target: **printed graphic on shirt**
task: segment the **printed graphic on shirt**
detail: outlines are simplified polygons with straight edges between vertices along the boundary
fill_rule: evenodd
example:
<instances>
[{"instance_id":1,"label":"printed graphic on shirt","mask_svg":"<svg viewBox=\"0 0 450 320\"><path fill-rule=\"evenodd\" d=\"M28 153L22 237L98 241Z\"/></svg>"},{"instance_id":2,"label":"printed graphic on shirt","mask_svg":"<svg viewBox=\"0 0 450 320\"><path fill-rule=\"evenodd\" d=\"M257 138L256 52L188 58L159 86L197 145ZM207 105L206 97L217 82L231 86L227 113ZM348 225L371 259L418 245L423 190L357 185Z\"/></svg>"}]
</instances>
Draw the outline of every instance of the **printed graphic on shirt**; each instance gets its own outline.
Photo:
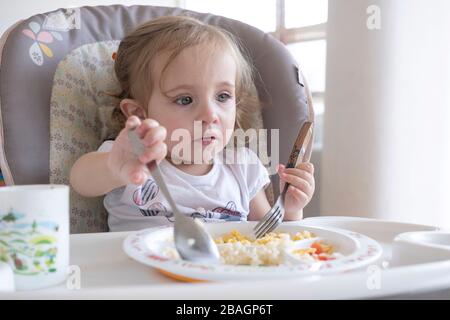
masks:
<instances>
[{"instance_id":1,"label":"printed graphic on shirt","mask_svg":"<svg viewBox=\"0 0 450 320\"><path fill-rule=\"evenodd\" d=\"M155 199L159 192L159 188L154 180L149 179L140 187L135 190L132 197L134 204L140 207L139 210L143 216L153 217L156 216L162 216L167 218L170 222L174 222L174 213L167 209L163 203L159 201L148 205L150 201ZM190 214L191 218L211 219L229 221L238 221L245 220L245 216L239 211L237 209L236 203L233 201L228 201L225 207L222 206L209 210L203 208L199 208ZM140 208L144 206L148 206L146 209Z\"/></svg>"},{"instance_id":2,"label":"printed graphic on shirt","mask_svg":"<svg viewBox=\"0 0 450 320\"><path fill-rule=\"evenodd\" d=\"M155 198L159 192L159 188L154 180L150 179L148 179L143 186L135 190L133 194L133 199L134 203L138 206L145 206L147 203Z\"/></svg>"},{"instance_id":3,"label":"printed graphic on shirt","mask_svg":"<svg viewBox=\"0 0 450 320\"><path fill-rule=\"evenodd\" d=\"M211 219L218 219L228 221L238 221L243 220L243 214L236 210L236 205L234 201L229 201L225 207L217 207L212 210L207 210L203 208L199 208L190 215L194 218Z\"/></svg>"},{"instance_id":4,"label":"printed graphic on shirt","mask_svg":"<svg viewBox=\"0 0 450 320\"><path fill-rule=\"evenodd\" d=\"M139 207L147 205L151 200L155 199L159 192L159 188L155 181L149 178L142 186L136 189L133 193L133 202ZM142 215L151 217L156 216L162 216L166 217L169 221L173 222L173 213L166 208L163 203L159 202L155 202L146 209L139 208Z\"/></svg>"},{"instance_id":5,"label":"printed graphic on shirt","mask_svg":"<svg viewBox=\"0 0 450 320\"><path fill-rule=\"evenodd\" d=\"M170 216L168 215L172 216L174 214L170 212L169 213L166 207L161 202L157 202L153 204L147 209L143 209L139 208L140 212L145 216Z\"/></svg>"},{"instance_id":6,"label":"printed graphic on shirt","mask_svg":"<svg viewBox=\"0 0 450 320\"><path fill-rule=\"evenodd\" d=\"M211 211L218 213L222 214L221 215L220 219L223 219L231 221L235 221L235 220L239 221L243 217L242 213L236 210L236 205L234 201L229 201L225 207L226 208L220 207L215 208Z\"/></svg>"}]
</instances>

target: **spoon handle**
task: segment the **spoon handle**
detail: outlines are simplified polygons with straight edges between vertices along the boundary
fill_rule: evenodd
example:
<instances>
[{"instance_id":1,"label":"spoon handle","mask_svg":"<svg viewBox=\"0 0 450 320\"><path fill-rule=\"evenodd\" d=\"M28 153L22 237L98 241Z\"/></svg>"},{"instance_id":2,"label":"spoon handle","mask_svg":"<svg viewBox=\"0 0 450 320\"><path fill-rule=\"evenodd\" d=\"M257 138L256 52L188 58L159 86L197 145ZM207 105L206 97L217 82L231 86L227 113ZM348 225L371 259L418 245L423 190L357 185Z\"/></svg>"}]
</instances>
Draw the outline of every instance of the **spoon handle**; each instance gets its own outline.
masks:
<instances>
[{"instance_id":1,"label":"spoon handle","mask_svg":"<svg viewBox=\"0 0 450 320\"><path fill-rule=\"evenodd\" d=\"M162 192L171 207L174 214L180 216L182 216L168 189L161 172L159 168L159 167L155 161L151 161L151 162L147 164L147 167L151 173L152 176L155 180L158 186Z\"/></svg>"},{"instance_id":2,"label":"spoon handle","mask_svg":"<svg viewBox=\"0 0 450 320\"><path fill-rule=\"evenodd\" d=\"M178 209L168 189L161 172L158 165L155 161L151 161L146 165L155 181L170 205L173 213L176 215L182 216ZM133 152L136 156L140 156L144 151L144 147L137 133L133 130L128 130L128 137L132 146Z\"/></svg>"}]
</instances>

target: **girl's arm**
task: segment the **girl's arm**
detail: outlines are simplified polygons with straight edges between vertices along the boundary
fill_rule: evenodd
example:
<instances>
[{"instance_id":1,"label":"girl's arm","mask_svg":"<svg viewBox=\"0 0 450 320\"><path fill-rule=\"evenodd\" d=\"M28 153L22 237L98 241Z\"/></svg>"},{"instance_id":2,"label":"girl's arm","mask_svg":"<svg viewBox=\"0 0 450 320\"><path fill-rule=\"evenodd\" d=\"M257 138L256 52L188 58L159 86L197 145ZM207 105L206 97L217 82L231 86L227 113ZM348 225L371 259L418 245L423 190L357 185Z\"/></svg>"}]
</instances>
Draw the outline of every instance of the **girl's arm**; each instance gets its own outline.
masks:
<instances>
[{"instance_id":1,"label":"girl's arm","mask_svg":"<svg viewBox=\"0 0 450 320\"><path fill-rule=\"evenodd\" d=\"M264 215L266 214L271 207L269 202L266 196L264 189L262 188L253 198L250 202L250 211L248 216L248 220L253 221L257 221L261 220Z\"/></svg>"},{"instance_id":2,"label":"girl's arm","mask_svg":"<svg viewBox=\"0 0 450 320\"><path fill-rule=\"evenodd\" d=\"M135 116L130 116L127 121L125 128L120 132L115 141L110 152L92 152L84 155L76 161L71 170L70 177L70 183L76 192L84 196L89 197L101 196L114 189L129 184L134 184L138 185L142 184L150 177L150 173L145 164L154 161L160 162L167 155L167 147L164 142L166 135L166 129L158 124L155 120L149 119L141 120ZM141 139L144 146L144 152L137 158L135 157L128 139L128 131L132 129L136 130Z\"/></svg>"},{"instance_id":3,"label":"girl's arm","mask_svg":"<svg viewBox=\"0 0 450 320\"><path fill-rule=\"evenodd\" d=\"M73 166L70 173L70 183L76 192L83 196L90 197L94 197L103 195L116 188L123 186L124 182L111 172L107 163L109 152L92 152L84 155L77 160Z\"/></svg>"}]
</instances>

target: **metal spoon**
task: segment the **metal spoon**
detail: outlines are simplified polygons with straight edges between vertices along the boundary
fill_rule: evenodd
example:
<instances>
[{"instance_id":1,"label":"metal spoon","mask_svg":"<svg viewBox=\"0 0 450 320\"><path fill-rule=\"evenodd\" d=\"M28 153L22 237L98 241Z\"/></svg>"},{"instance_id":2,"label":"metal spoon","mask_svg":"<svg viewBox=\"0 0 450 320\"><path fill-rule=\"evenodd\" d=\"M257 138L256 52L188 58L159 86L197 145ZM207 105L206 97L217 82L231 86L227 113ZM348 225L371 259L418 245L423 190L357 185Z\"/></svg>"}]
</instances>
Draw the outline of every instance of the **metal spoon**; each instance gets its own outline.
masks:
<instances>
[{"instance_id":1,"label":"metal spoon","mask_svg":"<svg viewBox=\"0 0 450 320\"><path fill-rule=\"evenodd\" d=\"M210 263L218 263L220 259L220 255L217 247L212 238L206 230L203 224L200 220L192 218L182 214L178 209L169 191L159 168L156 162L152 160L147 166L152 176L168 202L174 214L175 219L174 226L174 236L175 246L181 258L188 261ZM141 155L145 149L141 140L135 130L129 130L128 137L132 146L134 154L137 156Z\"/></svg>"}]
</instances>

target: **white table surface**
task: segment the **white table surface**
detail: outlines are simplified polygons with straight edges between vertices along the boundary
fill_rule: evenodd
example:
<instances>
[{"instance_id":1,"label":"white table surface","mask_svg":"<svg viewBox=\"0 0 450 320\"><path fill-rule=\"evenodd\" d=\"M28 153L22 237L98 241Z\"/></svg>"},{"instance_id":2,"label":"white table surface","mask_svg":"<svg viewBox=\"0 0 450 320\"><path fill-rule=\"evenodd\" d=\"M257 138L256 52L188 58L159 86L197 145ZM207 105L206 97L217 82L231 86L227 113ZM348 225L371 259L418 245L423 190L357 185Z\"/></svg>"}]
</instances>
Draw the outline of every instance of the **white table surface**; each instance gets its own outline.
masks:
<instances>
[{"instance_id":1,"label":"white table surface","mask_svg":"<svg viewBox=\"0 0 450 320\"><path fill-rule=\"evenodd\" d=\"M365 271L322 277L314 276L295 279L216 283L183 283L168 278L151 268L129 258L122 249L122 244L129 232L116 233L75 234L70 236L70 264L79 266L81 271L81 289L71 291L65 283L49 288L31 291L24 291L8 293L0 293L0 299L165 299L237 299L314 299L394 297L407 294L407 299L413 291L418 298L427 296L422 292L442 292L437 298L449 298L450 278L450 261L437 262L430 264L425 268L419 265L382 270L383 286L378 290L370 290L367 286L368 275Z\"/></svg>"}]
</instances>

